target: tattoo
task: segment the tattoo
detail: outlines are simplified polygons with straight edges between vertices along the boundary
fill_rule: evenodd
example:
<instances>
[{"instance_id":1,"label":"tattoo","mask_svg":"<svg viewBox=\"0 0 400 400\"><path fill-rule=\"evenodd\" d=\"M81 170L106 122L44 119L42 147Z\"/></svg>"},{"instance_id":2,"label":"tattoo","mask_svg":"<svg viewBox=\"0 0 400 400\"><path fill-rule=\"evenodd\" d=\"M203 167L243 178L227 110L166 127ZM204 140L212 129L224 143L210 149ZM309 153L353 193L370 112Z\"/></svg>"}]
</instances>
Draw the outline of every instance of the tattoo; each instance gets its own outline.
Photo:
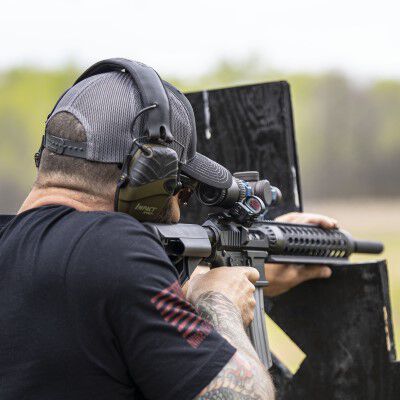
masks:
<instances>
[{"instance_id":1,"label":"tattoo","mask_svg":"<svg viewBox=\"0 0 400 400\"><path fill-rule=\"evenodd\" d=\"M224 337L234 346L237 348L237 352L207 387L206 387L195 400L274 400L274 391L271 379L269 374L259 360L252 345L245 332L242 319L239 311L230 300L221 293L213 292L207 292L198 297L196 304L196 308L201 317L207 321Z\"/></svg>"},{"instance_id":2,"label":"tattoo","mask_svg":"<svg viewBox=\"0 0 400 400\"><path fill-rule=\"evenodd\" d=\"M250 356L254 358L258 361L258 357L246 333L245 334L242 318L240 312L228 298L222 294L217 292L207 292L199 296L196 306L196 308L201 317L208 322L235 347L245 351Z\"/></svg>"},{"instance_id":3,"label":"tattoo","mask_svg":"<svg viewBox=\"0 0 400 400\"><path fill-rule=\"evenodd\" d=\"M230 331L228 327L230 323L234 325L243 326L242 318L238 310L228 298L222 294L217 292L206 292L200 295L196 303L196 309L200 315L217 329L226 333Z\"/></svg>"},{"instance_id":4,"label":"tattoo","mask_svg":"<svg viewBox=\"0 0 400 400\"><path fill-rule=\"evenodd\" d=\"M221 388L219 389L213 390L200 397L199 399L204 400L253 400L254 398L255 397L245 395L237 394L233 393L230 389L226 388Z\"/></svg>"}]
</instances>

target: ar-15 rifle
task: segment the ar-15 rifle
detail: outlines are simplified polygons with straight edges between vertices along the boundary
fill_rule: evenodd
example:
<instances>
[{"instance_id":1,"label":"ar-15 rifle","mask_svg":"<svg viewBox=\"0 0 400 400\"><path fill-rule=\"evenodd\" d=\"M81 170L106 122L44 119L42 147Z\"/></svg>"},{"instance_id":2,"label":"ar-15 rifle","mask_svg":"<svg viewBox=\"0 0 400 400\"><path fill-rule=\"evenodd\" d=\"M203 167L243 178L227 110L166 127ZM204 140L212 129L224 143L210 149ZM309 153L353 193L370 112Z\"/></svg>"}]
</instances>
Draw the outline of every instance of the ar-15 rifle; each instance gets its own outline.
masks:
<instances>
[{"instance_id":1,"label":"ar-15 rifle","mask_svg":"<svg viewBox=\"0 0 400 400\"><path fill-rule=\"evenodd\" d=\"M168 255L181 273L181 281L185 282L200 262L208 262L212 267L225 266L251 266L259 271L260 277L256 284L255 300L256 304L254 319L249 328L248 334L263 364L269 369L272 364L265 322L263 288L268 285L265 275L264 263L339 265L349 264L348 257L353 253L365 253L378 254L383 251L383 245L378 242L355 240L347 232L337 229L324 229L315 225L282 223L266 220L265 217L267 209L280 201L281 194L278 188L271 186L268 180L259 180L258 172L250 171L235 174L231 188L220 190L201 184L196 187L197 198L205 205L222 207L225 211L209 215L208 219L202 226L193 224L146 224L160 239Z\"/></svg>"}]
</instances>

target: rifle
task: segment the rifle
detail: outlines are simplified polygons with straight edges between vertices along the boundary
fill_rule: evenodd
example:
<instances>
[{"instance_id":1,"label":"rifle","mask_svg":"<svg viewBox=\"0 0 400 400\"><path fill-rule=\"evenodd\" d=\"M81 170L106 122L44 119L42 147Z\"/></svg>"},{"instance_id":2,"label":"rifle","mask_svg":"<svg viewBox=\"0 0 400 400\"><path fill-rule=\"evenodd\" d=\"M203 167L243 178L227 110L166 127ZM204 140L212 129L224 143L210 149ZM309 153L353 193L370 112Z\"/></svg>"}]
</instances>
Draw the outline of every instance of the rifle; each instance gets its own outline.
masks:
<instances>
[{"instance_id":1,"label":"rifle","mask_svg":"<svg viewBox=\"0 0 400 400\"><path fill-rule=\"evenodd\" d=\"M154 233L160 240L171 260L181 273L181 283L185 282L201 262L209 263L212 268L220 266L247 266L256 268L260 275L255 291L256 307L253 321L249 326L248 335L261 361L269 369L272 363L265 322L263 288L269 284L265 276L264 263L304 264L341 265L349 264L348 257L353 253L362 253L379 254L384 250L381 242L355 240L349 233L339 229L324 229L316 225L273 222L266 219L266 211L281 200L281 194L278 188L271 185L268 180L259 180L258 171L235 173L231 189L216 189L200 183L195 188L198 199L205 205L222 207L223 211L209 215L202 226L194 224L167 224L145 223L146 227Z\"/></svg>"}]
</instances>

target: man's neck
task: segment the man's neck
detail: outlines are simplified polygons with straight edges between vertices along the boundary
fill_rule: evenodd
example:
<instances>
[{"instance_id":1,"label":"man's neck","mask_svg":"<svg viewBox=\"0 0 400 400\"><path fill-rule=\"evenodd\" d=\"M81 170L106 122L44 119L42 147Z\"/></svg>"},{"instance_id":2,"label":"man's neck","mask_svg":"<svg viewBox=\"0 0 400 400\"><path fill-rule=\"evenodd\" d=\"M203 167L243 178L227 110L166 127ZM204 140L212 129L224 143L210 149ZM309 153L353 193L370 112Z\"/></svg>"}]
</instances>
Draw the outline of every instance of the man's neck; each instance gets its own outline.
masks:
<instances>
[{"instance_id":1,"label":"man's neck","mask_svg":"<svg viewBox=\"0 0 400 400\"><path fill-rule=\"evenodd\" d=\"M43 189L33 188L23 203L18 213L18 214L31 209L47 205L64 205L75 209L79 211L113 211L113 206L112 201L92 196L76 191L63 188L49 188Z\"/></svg>"}]
</instances>

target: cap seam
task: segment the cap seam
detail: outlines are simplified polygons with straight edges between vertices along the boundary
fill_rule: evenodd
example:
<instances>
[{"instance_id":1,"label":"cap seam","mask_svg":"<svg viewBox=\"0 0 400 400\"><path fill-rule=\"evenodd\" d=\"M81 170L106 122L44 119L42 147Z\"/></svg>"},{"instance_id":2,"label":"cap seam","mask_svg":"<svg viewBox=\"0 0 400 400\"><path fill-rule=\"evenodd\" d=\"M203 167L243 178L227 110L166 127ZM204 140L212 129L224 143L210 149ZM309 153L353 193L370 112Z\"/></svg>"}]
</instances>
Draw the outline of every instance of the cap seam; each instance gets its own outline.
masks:
<instances>
[{"instance_id":1,"label":"cap seam","mask_svg":"<svg viewBox=\"0 0 400 400\"><path fill-rule=\"evenodd\" d=\"M192 123L187 109L183 103L178 97L172 90L169 90L169 94L177 101L177 103L182 105L187 119L188 125L190 128L189 136L191 142L193 133ZM181 151L185 156L185 163L180 163L185 165L189 160L188 161L187 155L187 151L189 146L185 146ZM172 112L172 110L170 106L170 115ZM172 121L172 114L171 116L171 123Z\"/></svg>"},{"instance_id":2,"label":"cap seam","mask_svg":"<svg viewBox=\"0 0 400 400\"><path fill-rule=\"evenodd\" d=\"M169 91L174 97L183 107L186 113L188 120L191 132L190 133L190 143L192 143L194 133L195 134L197 134L196 130L195 119L194 113L192 108L192 113L188 108L188 102L190 107L191 107L190 103L186 96L177 88L169 83L170 82L162 81L165 85L169 90ZM193 156L193 157L189 159L187 156L186 164L190 161L194 159L196 154L196 150ZM182 99L179 97L182 96ZM197 144L196 142L196 146L197 148ZM186 157L187 153L186 151Z\"/></svg>"}]
</instances>

